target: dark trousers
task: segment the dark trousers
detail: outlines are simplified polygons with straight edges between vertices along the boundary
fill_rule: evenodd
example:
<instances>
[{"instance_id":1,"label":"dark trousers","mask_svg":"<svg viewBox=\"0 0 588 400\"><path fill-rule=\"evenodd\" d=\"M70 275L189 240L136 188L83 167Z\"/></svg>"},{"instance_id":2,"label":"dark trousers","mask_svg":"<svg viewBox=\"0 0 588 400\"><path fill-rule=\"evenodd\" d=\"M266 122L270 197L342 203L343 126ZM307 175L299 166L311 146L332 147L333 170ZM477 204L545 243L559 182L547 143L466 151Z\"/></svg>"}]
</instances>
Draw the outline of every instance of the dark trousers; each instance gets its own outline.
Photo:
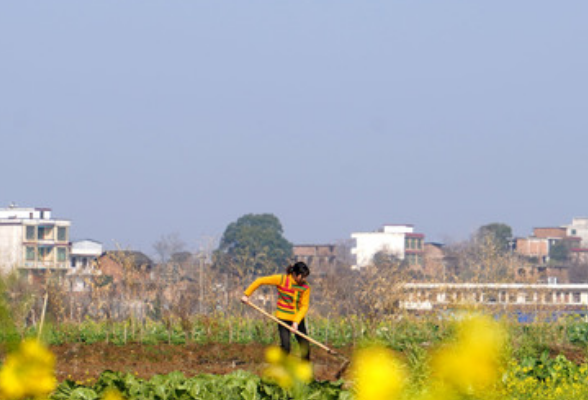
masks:
<instances>
[{"instance_id":1,"label":"dark trousers","mask_svg":"<svg viewBox=\"0 0 588 400\"><path fill-rule=\"evenodd\" d=\"M285 353L289 354L291 349L291 336L292 332L288 329L282 325L278 324L279 333L280 337L280 347ZM294 334L298 342L300 349L301 354L301 358L310 361L310 348L308 340L305 339L298 335ZM307 332L304 319L298 324L298 330L306 335L307 335ZM292 321L280 320L283 322L291 326L293 322Z\"/></svg>"}]
</instances>

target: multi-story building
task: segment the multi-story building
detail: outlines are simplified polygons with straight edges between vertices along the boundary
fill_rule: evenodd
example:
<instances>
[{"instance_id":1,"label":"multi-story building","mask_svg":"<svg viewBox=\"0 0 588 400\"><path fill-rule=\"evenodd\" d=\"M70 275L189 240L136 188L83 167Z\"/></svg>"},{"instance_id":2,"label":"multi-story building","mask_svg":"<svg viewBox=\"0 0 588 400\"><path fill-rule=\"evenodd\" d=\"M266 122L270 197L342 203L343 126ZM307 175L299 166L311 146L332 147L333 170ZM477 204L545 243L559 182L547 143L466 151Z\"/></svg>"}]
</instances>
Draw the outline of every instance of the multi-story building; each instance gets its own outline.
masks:
<instances>
[{"instance_id":1,"label":"multi-story building","mask_svg":"<svg viewBox=\"0 0 588 400\"><path fill-rule=\"evenodd\" d=\"M588 248L588 217L574 217L571 224L562 226L566 229L567 235L581 238L581 242L579 247L584 249Z\"/></svg>"},{"instance_id":2,"label":"multi-story building","mask_svg":"<svg viewBox=\"0 0 588 400\"><path fill-rule=\"evenodd\" d=\"M549 261L551 248L557 243L564 243L567 249L574 249L580 247L581 237L571 235L567 234L573 232L565 227L542 227L533 229L533 235L525 238L516 238L516 252L521 255L528 257L535 257L538 263L542 264Z\"/></svg>"},{"instance_id":3,"label":"multi-story building","mask_svg":"<svg viewBox=\"0 0 588 400\"><path fill-rule=\"evenodd\" d=\"M366 232L352 233L351 237L355 240L355 247L352 248L351 252L356 258L356 262L352 269L359 269L369 265L373 262L373 258L378 252L383 252L396 257L401 260L406 260L411 265L423 265L424 239L424 234L419 233L415 233L413 225L399 224L387 224L375 232Z\"/></svg>"},{"instance_id":4,"label":"multi-story building","mask_svg":"<svg viewBox=\"0 0 588 400\"><path fill-rule=\"evenodd\" d=\"M7 208L0 208L0 272L9 272L15 269L44 270L67 269L70 249L69 240L70 220L52 218L52 210L48 208L19 208L12 205Z\"/></svg>"}]
</instances>

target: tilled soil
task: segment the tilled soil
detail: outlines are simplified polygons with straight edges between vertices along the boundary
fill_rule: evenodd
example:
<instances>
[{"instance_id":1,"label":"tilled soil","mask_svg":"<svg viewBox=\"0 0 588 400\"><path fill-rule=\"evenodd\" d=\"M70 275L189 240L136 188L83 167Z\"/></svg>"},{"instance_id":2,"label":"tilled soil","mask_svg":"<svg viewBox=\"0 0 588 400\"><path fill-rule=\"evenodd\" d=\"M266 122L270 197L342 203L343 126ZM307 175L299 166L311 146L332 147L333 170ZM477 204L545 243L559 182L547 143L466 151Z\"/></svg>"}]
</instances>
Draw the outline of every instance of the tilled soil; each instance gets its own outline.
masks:
<instances>
[{"instance_id":1,"label":"tilled soil","mask_svg":"<svg viewBox=\"0 0 588 400\"><path fill-rule=\"evenodd\" d=\"M177 345L159 344L155 345L129 344L123 346L103 343L87 344L75 343L50 347L57 359L56 371L58 382L67 379L84 382L92 382L105 370L128 372L148 380L154 375L180 371L188 377L204 373L225 374L238 370L245 370L261 375L267 365L264 360L265 346L258 344L195 344ZM316 380L334 380L336 374L342 366L341 359L328 354L322 350L314 348L311 355ZM336 350L342 354L351 354L351 348Z\"/></svg>"}]
</instances>

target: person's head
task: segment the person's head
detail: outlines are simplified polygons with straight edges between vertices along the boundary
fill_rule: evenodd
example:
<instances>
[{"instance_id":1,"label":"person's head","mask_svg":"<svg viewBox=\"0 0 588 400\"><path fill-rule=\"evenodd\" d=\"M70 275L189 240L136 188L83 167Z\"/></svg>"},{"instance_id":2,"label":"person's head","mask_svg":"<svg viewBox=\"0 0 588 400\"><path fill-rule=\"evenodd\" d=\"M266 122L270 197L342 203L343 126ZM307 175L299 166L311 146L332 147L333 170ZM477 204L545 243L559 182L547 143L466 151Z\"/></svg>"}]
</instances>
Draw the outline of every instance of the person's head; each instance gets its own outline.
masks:
<instances>
[{"instance_id":1,"label":"person's head","mask_svg":"<svg viewBox=\"0 0 588 400\"><path fill-rule=\"evenodd\" d=\"M295 264L288 266L286 272L292 275L297 284L301 285L306 282L306 278L310 275L310 271L307 265L303 262L296 262Z\"/></svg>"}]
</instances>

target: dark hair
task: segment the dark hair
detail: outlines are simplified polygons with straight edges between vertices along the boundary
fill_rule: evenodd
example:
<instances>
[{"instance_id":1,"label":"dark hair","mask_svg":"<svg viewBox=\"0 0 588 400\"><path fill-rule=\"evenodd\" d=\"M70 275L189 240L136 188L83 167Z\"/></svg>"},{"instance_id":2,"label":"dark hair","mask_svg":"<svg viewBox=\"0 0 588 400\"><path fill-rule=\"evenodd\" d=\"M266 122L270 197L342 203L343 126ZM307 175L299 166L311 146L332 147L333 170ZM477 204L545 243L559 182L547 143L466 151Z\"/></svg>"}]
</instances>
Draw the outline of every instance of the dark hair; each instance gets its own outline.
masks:
<instances>
[{"instance_id":1,"label":"dark hair","mask_svg":"<svg viewBox=\"0 0 588 400\"><path fill-rule=\"evenodd\" d=\"M304 277L308 277L306 276L310 275L310 271L307 265L303 262L296 262L296 263L287 267L286 272L288 274L301 275Z\"/></svg>"}]
</instances>

